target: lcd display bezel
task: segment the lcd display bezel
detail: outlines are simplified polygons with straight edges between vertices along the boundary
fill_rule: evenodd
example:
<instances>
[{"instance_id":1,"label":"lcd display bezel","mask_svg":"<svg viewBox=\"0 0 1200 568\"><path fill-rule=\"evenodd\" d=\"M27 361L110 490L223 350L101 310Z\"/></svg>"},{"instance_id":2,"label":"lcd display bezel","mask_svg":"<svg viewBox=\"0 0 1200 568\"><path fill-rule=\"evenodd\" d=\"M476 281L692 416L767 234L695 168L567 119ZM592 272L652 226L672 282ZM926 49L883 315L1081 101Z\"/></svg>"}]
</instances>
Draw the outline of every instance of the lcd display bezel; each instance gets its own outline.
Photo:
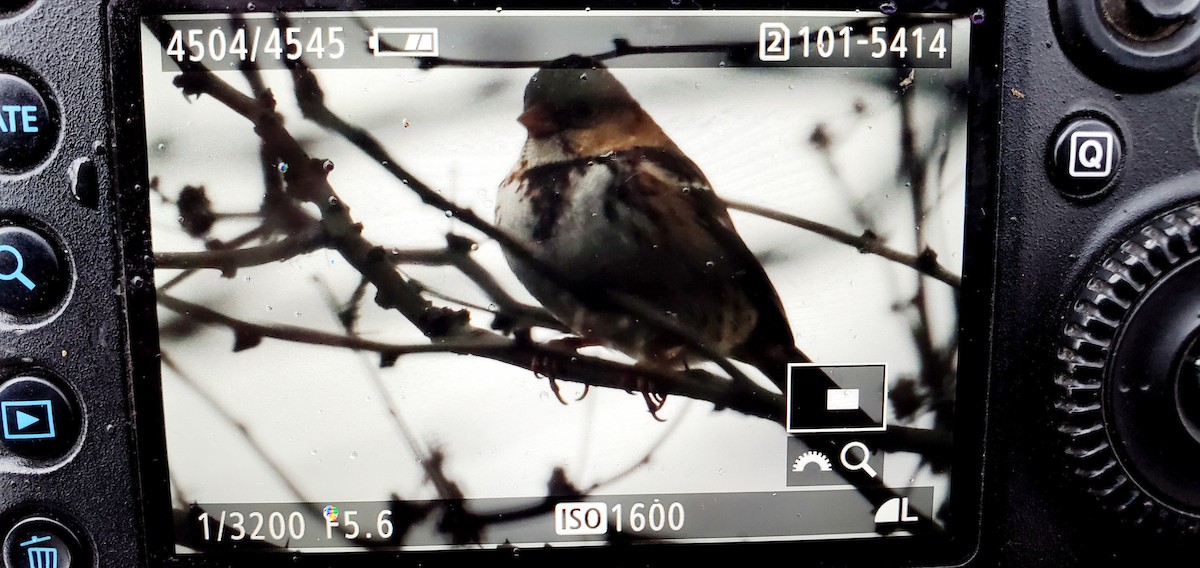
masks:
<instances>
[{"instance_id":1,"label":"lcd display bezel","mask_svg":"<svg viewBox=\"0 0 1200 568\"><path fill-rule=\"evenodd\" d=\"M757 554L782 552L818 565L874 566L962 564L978 550L982 487L983 452L993 304L998 121L999 63L1002 51L1000 9L996 2L895 2L898 14L949 11L968 17L979 9L984 20L972 26L969 78L969 134L964 265L961 295L960 366L954 423L955 446L951 481L950 530L944 535L897 538L738 544L646 544L592 548L522 549L518 555L506 549L405 552L292 553L248 551L176 555L166 451L153 267L151 259L149 193L135 189L148 187L140 34L141 17L150 14L226 13L199 0L116 0L107 8L116 187L125 282L138 278L145 285L124 287L129 334L129 372L136 433L136 467L140 477L146 552L151 566L193 567L214 566L354 566L408 562L434 565L457 561L511 561L541 565L553 562L656 565L689 561L735 561L751 551ZM497 4L416 2L302 0L254 3L257 11L309 11L399 9L494 9ZM648 2L506 2L502 6L513 9L658 9L681 10L716 9L710 3ZM725 9L851 10L879 11L879 2L845 2L818 0L797 4L739 2L719 5Z\"/></svg>"}]
</instances>

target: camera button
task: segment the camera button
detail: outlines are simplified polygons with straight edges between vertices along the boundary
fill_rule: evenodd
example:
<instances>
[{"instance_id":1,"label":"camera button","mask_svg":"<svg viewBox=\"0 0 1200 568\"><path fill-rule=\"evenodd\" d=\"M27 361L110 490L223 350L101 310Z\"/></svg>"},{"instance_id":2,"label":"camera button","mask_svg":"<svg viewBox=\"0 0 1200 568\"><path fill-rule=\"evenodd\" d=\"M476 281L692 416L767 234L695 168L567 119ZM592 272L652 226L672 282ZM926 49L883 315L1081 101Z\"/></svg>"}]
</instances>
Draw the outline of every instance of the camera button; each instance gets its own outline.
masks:
<instances>
[{"instance_id":1,"label":"camera button","mask_svg":"<svg viewBox=\"0 0 1200 568\"><path fill-rule=\"evenodd\" d=\"M1087 198L1100 195L1111 187L1121 168L1123 160L1123 143L1117 129L1108 120L1096 117L1077 117L1066 120L1057 130L1050 151L1049 162L1050 174L1059 189L1072 197Z\"/></svg>"},{"instance_id":2,"label":"camera button","mask_svg":"<svg viewBox=\"0 0 1200 568\"><path fill-rule=\"evenodd\" d=\"M46 517L29 517L19 522L8 532L3 544L3 559L5 568L60 568L81 567L89 564L86 552L75 534L62 523Z\"/></svg>"},{"instance_id":3,"label":"camera button","mask_svg":"<svg viewBox=\"0 0 1200 568\"><path fill-rule=\"evenodd\" d=\"M9 453L29 459L40 460L54 460L67 454L76 444L81 429L80 413L65 391L44 378L29 376L18 376L0 384L0 443Z\"/></svg>"},{"instance_id":4,"label":"camera button","mask_svg":"<svg viewBox=\"0 0 1200 568\"><path fill-rule=\"evenodd\" d=\"M33 85L18 76L0 73L0 174L18 174L33 169L47 158L56 144L58 127L57 122L46 100Z\"/></svg>"},{"instance_id":5,"label":"camera button","mask_svg":"<svg viewBox=\"0 0 1200 568\"><path fill-rule=\"evenodd\" d=\"M14 226L0 226L0 311L19 316L29 316L47 312L60 303L67 289L67 265L54 245L40 234L24 227Z\"/></svg>"}]
</instances>

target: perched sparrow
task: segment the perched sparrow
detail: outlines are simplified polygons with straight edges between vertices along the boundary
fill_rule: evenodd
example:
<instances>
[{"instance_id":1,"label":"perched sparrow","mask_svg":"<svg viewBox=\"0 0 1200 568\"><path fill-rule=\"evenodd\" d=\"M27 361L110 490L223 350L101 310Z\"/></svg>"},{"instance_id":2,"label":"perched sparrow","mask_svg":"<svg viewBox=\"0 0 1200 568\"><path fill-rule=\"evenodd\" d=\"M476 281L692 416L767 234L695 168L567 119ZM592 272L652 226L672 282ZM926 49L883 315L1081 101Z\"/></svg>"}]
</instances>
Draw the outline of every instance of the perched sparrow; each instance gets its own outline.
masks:
<instances>
[{"instance_id":1,"label":"perched sparrow","mask_svg":"<svg viewBox=\"0 0 1200 568\"><path fill-rule=\"evenodd\" d=\"M809 361L796 347L791 330L777 293L763 269L737 233L728 212L699 168L689 159L598 60L570 55L538 71L525 89L524 112L517 118L529 134L518 163L499 189L496 217L499 226L531 247L549 265L557 268L576 292L600 289L637 300L675 319L715 352L752 364L782 388L787 363ZM586 308L562 288L510 253L507 262L532 295L584 340L607 346L633 356L640 364L675 370L698 358L696 350L673 334L616 310Z\"/></svg>"}]
</instances>

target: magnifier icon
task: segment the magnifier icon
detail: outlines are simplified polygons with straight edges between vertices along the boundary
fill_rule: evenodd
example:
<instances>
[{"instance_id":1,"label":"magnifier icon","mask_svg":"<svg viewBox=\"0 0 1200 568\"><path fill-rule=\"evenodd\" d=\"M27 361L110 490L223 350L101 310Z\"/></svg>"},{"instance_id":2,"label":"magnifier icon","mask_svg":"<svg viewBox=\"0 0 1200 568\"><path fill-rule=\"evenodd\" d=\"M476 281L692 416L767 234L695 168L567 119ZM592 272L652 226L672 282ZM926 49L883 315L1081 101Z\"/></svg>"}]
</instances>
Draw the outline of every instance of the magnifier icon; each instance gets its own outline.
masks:
<instances>
[{"instance_id":1,"label":"magnifier icon","mask_svg":"<svg viewBox=\"0 0 1200 568\"><path fill-rule=\"evenodd\" d=\"M869 464L870 452L869 448L862 442L855 441L849 443L844 446L840 453L840 460L842 464L847 470L854 471L863 471L873 478L878 476L877 471ZM859 449L862 453L862 460L852 461L849 456L852 449Z\"/></svg>"},{"instance_id":2,"label":"magnifier icon","mask_svg":"<svg viewBox=\"0 0 1200 568\"><path fill-rule=\"evenodd\" d=\"M16 280L23 285L29 290L33 290L37 287L30 279L23 274L23 257L19 251L10 245L0 245L0 253L6 253L10 254L15 258L16 264L15 268L9 273L4 273L0 272L0 281L7 281Z\"/></svg>"}]
</instances>

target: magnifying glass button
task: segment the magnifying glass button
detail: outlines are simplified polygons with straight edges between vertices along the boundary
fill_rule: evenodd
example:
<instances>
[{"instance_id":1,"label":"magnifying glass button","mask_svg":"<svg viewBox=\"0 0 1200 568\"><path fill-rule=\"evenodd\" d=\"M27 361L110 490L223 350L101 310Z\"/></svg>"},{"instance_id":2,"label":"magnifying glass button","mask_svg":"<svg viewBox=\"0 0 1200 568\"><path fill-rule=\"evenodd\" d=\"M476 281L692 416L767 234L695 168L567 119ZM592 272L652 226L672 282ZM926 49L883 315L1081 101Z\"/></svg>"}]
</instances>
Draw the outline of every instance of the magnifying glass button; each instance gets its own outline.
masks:
<instances>
[{"instance_id":1,"label":"magnifying glass button","mask_svg":"<svg viewBox=\"0 0 1200 568\"><path fill-rule=\"evenodd\" d=\"M0 222L0 313L16 316L33 316L49 312L61 302L67 289L67 265L58 249L47 237L28 228Z\"/></svg>"}]
</instances>

